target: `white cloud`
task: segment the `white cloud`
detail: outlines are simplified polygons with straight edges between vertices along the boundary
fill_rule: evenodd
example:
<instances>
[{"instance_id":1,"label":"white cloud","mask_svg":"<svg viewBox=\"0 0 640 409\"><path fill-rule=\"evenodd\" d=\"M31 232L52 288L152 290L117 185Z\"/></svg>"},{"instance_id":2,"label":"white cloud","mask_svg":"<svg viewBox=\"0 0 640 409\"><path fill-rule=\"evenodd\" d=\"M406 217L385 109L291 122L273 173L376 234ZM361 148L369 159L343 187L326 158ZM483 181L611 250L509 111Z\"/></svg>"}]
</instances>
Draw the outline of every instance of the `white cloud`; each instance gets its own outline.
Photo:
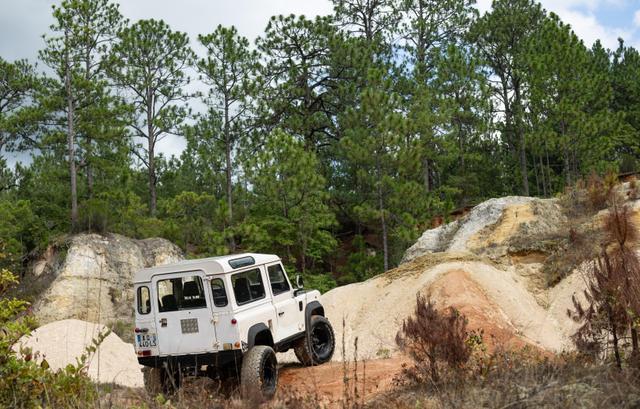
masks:
<instances>
[{"instance_id":1,"label":"white cloud","mask_svg":"<svg viewBox=\"0 0 640 409\"><path fill-rule=\"evenodd\" d=\"M634 20L633 20L636 27L640 27L640 9L636 11L634 15Z\"/></svg>"},{"instance_id":2,"label":"white cloud","mask_svg":"<svg viewBox=\"0 0 640 409\"><path fill-rule=\"evenodd\" d=\"M190 0L178 2L174 0L139 0L135 1L120 1L120 6L122 13L133 21L139 19L149 18L164 19L173 29L187 32L194 43L198 34L211 32L220 24L227 26L235 25L240 34L245 36L252 40L262 33L272 15L304 14L308 17L312 17L331 13L332 7L329 0L238 0L228 1Z\"/></svg>"},{"instance_id":3,"label":"white cloud","mask_svg":"<svg viewBox=\"0 0 640 409\"><path fill-rule=\"evenodd\" d=\"M596 40L600 39L603 45L608 48L615 49L617 46L617 39L621 37L627 40L631 40L633 31L622 27L609 27L601 24L592 12L586 12L562 8L549 9L557 14L564 22L570 24L577 35L584 40L586 46L590 47Z\"/></svg>"}]
</instances>

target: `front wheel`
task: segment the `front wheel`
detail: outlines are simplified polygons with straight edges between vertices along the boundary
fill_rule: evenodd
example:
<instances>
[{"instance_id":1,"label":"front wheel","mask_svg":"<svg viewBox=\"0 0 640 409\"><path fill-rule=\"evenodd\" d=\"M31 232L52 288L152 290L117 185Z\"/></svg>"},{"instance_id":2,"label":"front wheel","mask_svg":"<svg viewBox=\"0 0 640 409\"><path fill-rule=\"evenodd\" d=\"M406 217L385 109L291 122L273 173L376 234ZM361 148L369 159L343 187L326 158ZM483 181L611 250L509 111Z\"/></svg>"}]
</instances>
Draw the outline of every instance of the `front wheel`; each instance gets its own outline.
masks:
<instances>
[{"instance_id":1,"label":"front wheel","mask_svg":"<svg viewBox=\"0 0 640 409\"><path fill-rule=\"evenodd\" d=\"M335 337L333 329L328 319L322 316L312 316L308 332L304 338L299 341L295 348L295 354L299 361L306 366L319 365L331 360L335 349Z\"/></svg>"},{"instance_id":2,"label":"front wheel","mask_svg":"<svg viewBox=\"0 0 640 409\"><path fill-rule=\"evenodd\" d=\"M241 372L241 388L245 398L262 398L269 399L274 396L277 388L278 376L277 360L274 350L268 346L258 345L251 348L243 357Z\"/></svg>"}]
</instances>

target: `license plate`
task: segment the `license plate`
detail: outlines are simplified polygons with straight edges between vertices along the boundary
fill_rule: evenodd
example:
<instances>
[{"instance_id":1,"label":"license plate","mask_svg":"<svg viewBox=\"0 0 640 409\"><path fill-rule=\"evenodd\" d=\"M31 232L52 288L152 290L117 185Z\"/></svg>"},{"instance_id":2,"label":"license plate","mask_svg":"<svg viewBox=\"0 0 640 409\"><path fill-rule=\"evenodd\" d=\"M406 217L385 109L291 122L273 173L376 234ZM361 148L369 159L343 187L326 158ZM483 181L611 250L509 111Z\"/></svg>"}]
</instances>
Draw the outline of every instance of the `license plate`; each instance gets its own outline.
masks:
<instances>
[{"instance_id":1,"label":"license plate","mask_svg":"<svg viewBox=\"0 0 640 409\"><path fill-rule=\"evenodd\" d=\"M157 345L157 341L156 334L137 334L136 337L138 347L143 348L147 348L156 347Z\"/></svg>"}]
</instances>

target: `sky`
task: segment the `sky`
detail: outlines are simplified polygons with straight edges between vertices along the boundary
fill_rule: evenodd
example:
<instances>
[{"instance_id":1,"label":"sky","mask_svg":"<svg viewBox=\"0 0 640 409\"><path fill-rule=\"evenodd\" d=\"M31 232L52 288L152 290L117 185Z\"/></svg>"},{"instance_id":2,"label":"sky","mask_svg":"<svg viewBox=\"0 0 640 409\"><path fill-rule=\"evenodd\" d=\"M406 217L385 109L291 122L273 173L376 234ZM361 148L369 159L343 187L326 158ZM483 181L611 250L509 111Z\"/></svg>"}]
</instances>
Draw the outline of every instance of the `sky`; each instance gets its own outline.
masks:
<instances>
[{"instance_id":1,"label":"sky","mask_svg":"<svg viewBox=\"0 0 640 409\"><path fill-rule=\"evenodd\" d=\"M309 17L331 13L332 7L330 0L118 0L123 15L132 21L144 18L164 19L175 30L187 32L193 43L198 34L212 32L218 24L236 26L240 34L252 40L262 33L270 16L281 14L303 14ZM618 36L624 38L626 43L640 49L640 0L541 0L543 7L559 15L565 23L569 23L589 47L598 38L606 48L616 49ZM39 49L43 48L42 35L52 23L51 6L60 0L0 0L0 56L9 61L24 58L35 61ZM179 153L184 148L184 141L168 137L159 148L167 154ZM490 9L491 0L477 0L477 6L481 13Z\"/></svg>"}]
</instances>

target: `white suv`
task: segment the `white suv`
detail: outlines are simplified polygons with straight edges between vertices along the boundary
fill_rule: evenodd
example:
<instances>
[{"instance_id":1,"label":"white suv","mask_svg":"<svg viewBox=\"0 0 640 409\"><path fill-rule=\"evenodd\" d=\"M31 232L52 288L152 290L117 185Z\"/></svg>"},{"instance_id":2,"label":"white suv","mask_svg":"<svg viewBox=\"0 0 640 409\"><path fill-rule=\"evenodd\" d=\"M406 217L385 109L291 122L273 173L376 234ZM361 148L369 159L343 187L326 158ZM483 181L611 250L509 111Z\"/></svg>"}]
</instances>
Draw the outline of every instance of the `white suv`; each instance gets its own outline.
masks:
<instances>
[{"instance_id":1,"label":"white suv","mask_svg":"<svg viewBox=\"0 0 640 409\"><path fill-rule=\"evenodd\" d=\"M140 363L145 366L145 383L150 392L168 391L178 387L183 376L208 376L214 378L240 377L243 393L258 394L268 398L274 395L277 387L278 369L275 353L293 348L300 362L306 365L317 365L331 360L335 346L334 332L319 301L320 292L303 290L301 277L297 277L296 289L291 285L278 256L263 254L243 254L186 261L141 270L135 274L135 349Z\"/></svg>"}]
</instances>

